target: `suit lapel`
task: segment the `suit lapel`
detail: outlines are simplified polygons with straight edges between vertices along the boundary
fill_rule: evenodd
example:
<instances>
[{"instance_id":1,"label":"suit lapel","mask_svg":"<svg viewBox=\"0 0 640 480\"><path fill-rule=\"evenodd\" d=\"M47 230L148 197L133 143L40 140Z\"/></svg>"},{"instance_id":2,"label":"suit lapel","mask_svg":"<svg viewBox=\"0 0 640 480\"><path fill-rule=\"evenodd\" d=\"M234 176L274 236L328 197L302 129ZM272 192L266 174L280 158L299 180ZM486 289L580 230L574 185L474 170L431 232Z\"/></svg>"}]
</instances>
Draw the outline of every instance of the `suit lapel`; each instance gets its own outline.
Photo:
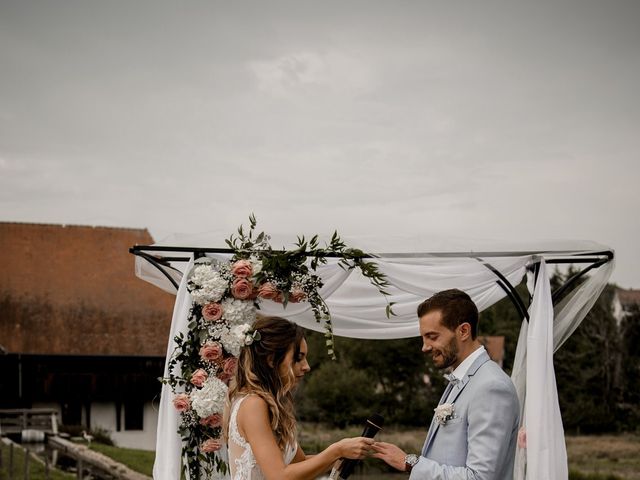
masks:
<instances>
[{"instance_id":1,"label":"suit lapel","mask_svg":"<svg viewBox=\"0 0 640 480\"><path fill-rule=\"evenodd\" d=\"M450 397L448 403L454 403L474 375L483 364L490 360L489 355L484 351L473 363L465 375L453 388L448 396ZM426 455L428 449L440 425L435 420L435 415L434 413L429 429L426 442L423 447L423 455ZM446 401L445 395L440 399L440 404Z\"/></svg>"}]
</instances>

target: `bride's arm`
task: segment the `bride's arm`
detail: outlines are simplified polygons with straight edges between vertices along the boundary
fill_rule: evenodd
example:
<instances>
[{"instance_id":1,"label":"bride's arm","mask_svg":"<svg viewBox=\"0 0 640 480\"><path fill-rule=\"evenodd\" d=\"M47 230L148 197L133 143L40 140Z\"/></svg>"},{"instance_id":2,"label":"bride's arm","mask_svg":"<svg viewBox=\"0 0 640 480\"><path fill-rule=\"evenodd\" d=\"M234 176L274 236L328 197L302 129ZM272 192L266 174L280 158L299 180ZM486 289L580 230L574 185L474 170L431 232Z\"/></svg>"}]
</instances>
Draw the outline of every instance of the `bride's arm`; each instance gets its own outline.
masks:
<instances>
[{"instance_id":1,"label":"bride's arm","mask_svg":"<svg viewBox=\"0 0 640 480\"><path fill-rule=\"evenodd\" d=\"M365 457L373 440L361 437L340 440L318 454L307 458L300 458L299 455L304 455L300 448L295 456L302 460L288 465L284 464L282 452L278 447L275 437L271 429L267 404L264 400L256 396L251 396L243 401L238 413L238 425L240 432L250 444L258 465L267 480L302 480L313 478L327 471L334 462L340 458L355 458L360 459Z\"/></svg>"}]
</instances>

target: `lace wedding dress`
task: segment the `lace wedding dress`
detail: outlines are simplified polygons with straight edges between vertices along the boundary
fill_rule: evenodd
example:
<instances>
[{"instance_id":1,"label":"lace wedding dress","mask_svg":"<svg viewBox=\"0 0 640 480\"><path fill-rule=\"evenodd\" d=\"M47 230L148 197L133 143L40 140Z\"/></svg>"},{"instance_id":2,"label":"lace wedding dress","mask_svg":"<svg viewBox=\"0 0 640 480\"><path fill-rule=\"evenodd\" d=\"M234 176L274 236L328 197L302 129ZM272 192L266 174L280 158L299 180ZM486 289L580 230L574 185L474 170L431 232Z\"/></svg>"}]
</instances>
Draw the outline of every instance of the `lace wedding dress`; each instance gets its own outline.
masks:
<instances>
[{"instance_id":1,"label":"lace wedding dress","mask_svg":"<svg viewBox=\"0 0 640 480\"><path fill-rule=\"evenodd\" d=\"M240 435L237 425L237 416L239 408L246 395L235 400L231 407L231 411L229 423L229 439L228 444L229 464L231 476L231 480L264 480L264 476L260 468L257 464L250 444ZM294 459L297 449L297 444L288 446L283 454L284 463L287 465Z\"/></svg>"}]
</instances>

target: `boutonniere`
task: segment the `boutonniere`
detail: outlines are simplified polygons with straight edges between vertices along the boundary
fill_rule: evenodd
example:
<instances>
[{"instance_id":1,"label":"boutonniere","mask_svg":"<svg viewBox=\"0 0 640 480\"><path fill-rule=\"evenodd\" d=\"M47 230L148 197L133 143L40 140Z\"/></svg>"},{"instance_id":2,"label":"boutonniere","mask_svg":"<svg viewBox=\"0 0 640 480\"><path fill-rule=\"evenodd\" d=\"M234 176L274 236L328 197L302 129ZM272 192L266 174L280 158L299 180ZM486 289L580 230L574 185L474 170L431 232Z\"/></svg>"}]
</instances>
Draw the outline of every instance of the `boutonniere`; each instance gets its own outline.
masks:
<instances>
[{"instance_id":1,"label":"boutonniere","mask_svg":"<svg viewBox=\"0 0 640 480\"><path fill-rule=\"evenodd\" d=\"M438 406L434 409L436 422L440 425L444 425L449 420L453 418L454 414L454 405L451 403L445 403Z\"/></svg>"}]
</instances>

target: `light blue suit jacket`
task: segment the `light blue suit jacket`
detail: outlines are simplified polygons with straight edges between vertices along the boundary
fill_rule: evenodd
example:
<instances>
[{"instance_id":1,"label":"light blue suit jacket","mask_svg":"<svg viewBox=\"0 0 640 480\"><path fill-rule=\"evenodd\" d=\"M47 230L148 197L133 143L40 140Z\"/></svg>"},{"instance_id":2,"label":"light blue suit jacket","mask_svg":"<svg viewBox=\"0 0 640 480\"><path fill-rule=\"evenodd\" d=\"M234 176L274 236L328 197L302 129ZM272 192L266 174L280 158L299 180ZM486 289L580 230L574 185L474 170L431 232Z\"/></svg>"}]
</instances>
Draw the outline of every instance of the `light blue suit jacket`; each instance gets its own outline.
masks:
<instances>
[{"instance_id":1,"label":"light blue suit jacket","mask_svg":"<svg viewBox=\"0 0 640 480\"><path fill-rule=\"evenodd\" d=\"M438 425L433 419L419 461L412 469L410 480L451 480L455 479L512 480L520 409L514 385L511 380L495 362L491 361L487 353L483 352L473 363L465 376L452 390L446 402L454 404L454 415L443 425Z\"/></svg>"}]
</instances>

